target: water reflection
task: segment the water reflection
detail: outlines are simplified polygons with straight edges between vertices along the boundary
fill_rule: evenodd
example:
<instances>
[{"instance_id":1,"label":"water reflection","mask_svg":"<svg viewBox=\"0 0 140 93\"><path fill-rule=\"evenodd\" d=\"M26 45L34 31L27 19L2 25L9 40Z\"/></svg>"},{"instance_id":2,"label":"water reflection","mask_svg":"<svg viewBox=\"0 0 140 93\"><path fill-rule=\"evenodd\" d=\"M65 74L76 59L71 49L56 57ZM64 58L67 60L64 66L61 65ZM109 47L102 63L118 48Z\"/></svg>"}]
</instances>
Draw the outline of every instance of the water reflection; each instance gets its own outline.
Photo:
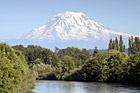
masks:
<instances>
[{"instance_id":1,"label":"water reflection","mask_svg":"<svg viewBox=\"0 0 140 93\"><path fill-rule=\"evenodd\" d=\"M140 87L132 86L117 84L99 83L93 82L95 83L91 82L93 83L82 82L78 82L62 81L36 81L36 86L34 90L32 90L33 92L38 93L140 93Z\"/></svg>"}]
</instances>

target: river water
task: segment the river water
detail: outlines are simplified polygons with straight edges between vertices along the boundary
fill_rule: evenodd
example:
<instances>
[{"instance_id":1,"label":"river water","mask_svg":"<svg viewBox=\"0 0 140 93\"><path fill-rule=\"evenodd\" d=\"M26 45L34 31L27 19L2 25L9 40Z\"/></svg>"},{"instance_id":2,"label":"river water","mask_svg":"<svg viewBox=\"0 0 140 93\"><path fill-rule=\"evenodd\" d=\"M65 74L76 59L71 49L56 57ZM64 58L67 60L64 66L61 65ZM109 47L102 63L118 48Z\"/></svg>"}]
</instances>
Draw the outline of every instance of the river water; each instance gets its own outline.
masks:
<instances>
[{"instance_id":1,"label":"river water","mask_svg":"<svg viewBox=\"0 0 140 93\"><path fill-rule=\"evenodd\" d=\"M64 81L49 81L43 80L45 81L36 81L36 85L35 89L31 90L35 93L140 93L140 87L136 86L125 85L119 84L104 83L94 82L80 82Z\"/></svg>"}]
</instances>

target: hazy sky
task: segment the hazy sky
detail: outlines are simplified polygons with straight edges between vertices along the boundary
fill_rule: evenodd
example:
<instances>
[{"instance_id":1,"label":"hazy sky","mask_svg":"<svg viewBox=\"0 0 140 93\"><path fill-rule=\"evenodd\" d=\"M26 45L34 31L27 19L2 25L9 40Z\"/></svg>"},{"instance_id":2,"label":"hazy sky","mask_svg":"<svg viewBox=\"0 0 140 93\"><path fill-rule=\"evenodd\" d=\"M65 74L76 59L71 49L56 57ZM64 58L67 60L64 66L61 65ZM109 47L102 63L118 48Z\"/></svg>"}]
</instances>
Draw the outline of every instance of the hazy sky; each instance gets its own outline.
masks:
<instances>
[{"instance_id":1,"label":"hazy sky","mask_svg":"<svg viewBox=\"0 0 140 93\"><path fill-rule=\"evenodd\" d=\"M62 13L66 11L81 12L85 13L88 16L92 19L103 24L108 27L114 30L129 33L129 34L140 35L140 0L0 0L0 39L4 39L13 36L26 32L28 32L35 28L45 24L47 21L58 13Z\"/></svg>"}]
</instances>

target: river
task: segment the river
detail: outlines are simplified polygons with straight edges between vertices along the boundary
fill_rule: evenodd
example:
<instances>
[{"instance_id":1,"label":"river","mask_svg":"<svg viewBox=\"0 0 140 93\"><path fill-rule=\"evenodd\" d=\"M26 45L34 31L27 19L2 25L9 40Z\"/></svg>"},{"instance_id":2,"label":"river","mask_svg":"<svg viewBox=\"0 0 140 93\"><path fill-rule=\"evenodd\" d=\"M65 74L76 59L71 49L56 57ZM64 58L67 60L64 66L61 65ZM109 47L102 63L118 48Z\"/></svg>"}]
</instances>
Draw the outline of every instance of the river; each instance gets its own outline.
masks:
<instances>
[{"instance_id":1,"label":"river","mask_svg":"<svg viewBox=\"0 0 140 93\"><path fill-rule=\"evenodd\" d=\"M104 83L94 82L81 82L65 81L49 81L43 80L45 81L36 81L36 85L35 89L31 90L35 93L140 93L140 87L136 86L125 85L119 84Z\"/></svg>"}]
</instances>

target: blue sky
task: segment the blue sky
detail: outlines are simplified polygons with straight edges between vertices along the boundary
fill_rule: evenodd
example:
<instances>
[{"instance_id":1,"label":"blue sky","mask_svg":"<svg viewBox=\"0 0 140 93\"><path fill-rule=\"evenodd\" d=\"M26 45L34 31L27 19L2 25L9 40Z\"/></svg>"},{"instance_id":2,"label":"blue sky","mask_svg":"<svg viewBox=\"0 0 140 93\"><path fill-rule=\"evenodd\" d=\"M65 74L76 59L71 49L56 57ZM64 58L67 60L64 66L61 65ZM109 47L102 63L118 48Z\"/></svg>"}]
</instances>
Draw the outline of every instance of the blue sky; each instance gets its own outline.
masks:
<instances>
[{"instance_id":1,"label":"blue sky","mask_svg":"<svg viewBox=\"0 0 140 93\"><path fill-rule=\"evenodd\" d=\"M0 39L5 39L22 33L31 31L33 29L40 26L45 24L47 21L58 13L62 13L66 11L81 12L85 13L88 16L92 19L103 24L108 27L114 30L124 32L135 35L140 35L140 0L0 0Z\"/></svg>"}]
</instances>

